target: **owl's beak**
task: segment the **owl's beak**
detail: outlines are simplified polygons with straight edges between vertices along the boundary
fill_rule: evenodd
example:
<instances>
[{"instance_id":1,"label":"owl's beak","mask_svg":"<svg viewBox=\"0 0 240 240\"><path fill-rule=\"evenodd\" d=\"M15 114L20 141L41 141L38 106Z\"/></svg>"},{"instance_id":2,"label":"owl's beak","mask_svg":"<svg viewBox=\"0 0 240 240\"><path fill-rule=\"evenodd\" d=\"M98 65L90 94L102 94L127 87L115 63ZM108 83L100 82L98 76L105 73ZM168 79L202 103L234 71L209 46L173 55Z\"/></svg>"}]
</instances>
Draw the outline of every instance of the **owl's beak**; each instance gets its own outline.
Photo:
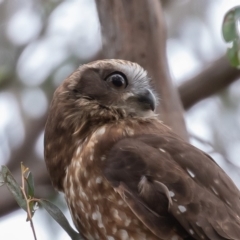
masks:
<instances>
[{"instance_id":1,"label":"owl's beak","mask_svg":"<svg viewBox=\"0 0 240 240\"><path fill-rule=\"evenodd\" d=\"M144 105L144 108L149 108L153 111L155 110L156 104L156 99L154 95L151 90L149 90L147 89L146 91L142 93L137 95L137 99L140 104Z\"/></svg>"}]
</instances>

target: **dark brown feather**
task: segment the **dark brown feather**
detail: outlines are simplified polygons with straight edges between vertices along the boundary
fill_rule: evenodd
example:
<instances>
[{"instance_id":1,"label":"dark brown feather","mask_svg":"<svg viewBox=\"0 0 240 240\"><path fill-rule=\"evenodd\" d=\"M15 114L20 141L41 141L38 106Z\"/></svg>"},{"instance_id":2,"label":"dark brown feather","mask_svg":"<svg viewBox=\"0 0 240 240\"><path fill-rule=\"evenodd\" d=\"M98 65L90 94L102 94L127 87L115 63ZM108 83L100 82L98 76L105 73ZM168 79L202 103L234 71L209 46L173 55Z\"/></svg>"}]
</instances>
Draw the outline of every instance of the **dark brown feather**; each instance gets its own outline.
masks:
<instances>
[{"instance_id":1,"label":"dark brown feather","mask_svg":"<svg viewBox=\"0 0 240 240\"><path fill-rule=\"evenodd\" d=\"M165 228L169 233L174 225L178 232L182 232L181 236L186 236L182 228L194 239L232 239L236 240L240 238L239 197L239 191L231 180L213 160L209 156L192 146L175 137L166 135L142 135L119 141L112 149L107 158L107 164L104 171L106 177L116 189L123 186L128 190L124 190L128 196L133 195L134 202L140 202L142 206L145 206L145 210L134 210L135 214L156 234L165 233ZM143 176L147 179L144 184L149 185L144 192L142 185L140 191L138 187L141 183ZM145 211L152 215L147 220ZM135 208L134 203L131 203L131 209ZM172 198L169 202L169 194Z\"/></svg>"},{"instance_id":2,"label":"dark brown feather","mask_svg":"<svg viewBox=\"0 0 240 240\"><path fill-rule=\"evenodd\" d=\"M159 121L152 110L156 103L156 97L153 93L147 74L138 64L121 60L103 60L87 64L82 66L69 76L55 92L45 130L45 161L53 184L56 188L64 193L76 227L87 239L126 240L144 239L151 240L203 240L235 240L240 239L240 195L239 191L232 181L216 163L206 154L183 141L166 126ZM128 85L120 90L114 88L106 82L106 77L117 72L125 76Z\"/></svg>"}]
</instances>

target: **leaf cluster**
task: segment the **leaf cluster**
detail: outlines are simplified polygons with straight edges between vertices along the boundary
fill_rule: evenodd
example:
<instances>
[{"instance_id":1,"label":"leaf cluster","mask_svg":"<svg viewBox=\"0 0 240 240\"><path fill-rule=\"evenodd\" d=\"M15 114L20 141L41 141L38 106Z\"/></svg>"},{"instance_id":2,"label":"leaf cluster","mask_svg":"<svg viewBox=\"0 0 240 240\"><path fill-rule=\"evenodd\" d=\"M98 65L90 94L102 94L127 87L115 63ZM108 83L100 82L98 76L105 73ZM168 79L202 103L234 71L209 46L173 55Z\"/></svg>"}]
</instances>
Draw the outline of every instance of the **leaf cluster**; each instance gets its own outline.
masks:
<instances>
[{"instance_id":1,"label":"leaf cluster","mask_svg":"<svg viewBox=\"0 0 240 240\"><path fill-rule=\"evenodd\" d=\"M225 42L230 44L230 48L229 46L227 50L227 55L230 61L231 65L235 67L240 68L240 5L229 10L225 15L222 25L222 32Z\"/></svg>"},{"instance_id":2,"label":"leaf cluster","mask_svg":"<svg viewBox=\"0 0 240 240\"><path fill-rule=\"evenodd\" d=\"M51 202L45 199L37 198L35 196L34 178L30 170L21 163L21 172L22 182L20 186L17 182L10 171L6 166L2 166L0 174L0 186L6 185L8 189L12 194L20 208L27 212L27 221L29 221L32 229L35 240L37 240L37 238L34 227L33 222L33 218L34 214L38 208L39 205L44 208L59 225L65 230L72 240L84 240L80 233L76 232L70 225L68 221L60 209L55 205Z\"/></svg>"}]
</instances>

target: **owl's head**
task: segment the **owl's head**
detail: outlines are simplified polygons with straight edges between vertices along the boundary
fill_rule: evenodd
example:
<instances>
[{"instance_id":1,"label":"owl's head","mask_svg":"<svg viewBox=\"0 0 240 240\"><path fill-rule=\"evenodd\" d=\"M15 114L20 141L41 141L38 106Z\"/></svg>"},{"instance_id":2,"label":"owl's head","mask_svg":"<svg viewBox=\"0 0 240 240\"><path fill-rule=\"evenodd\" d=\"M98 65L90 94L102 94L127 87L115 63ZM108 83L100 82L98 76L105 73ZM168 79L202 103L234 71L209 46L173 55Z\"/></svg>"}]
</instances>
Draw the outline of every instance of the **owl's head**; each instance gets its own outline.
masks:
<instances>
[{"instance_id":1,"label":"owl's head","mask_svg":"<svg viewBox=\"0 0 240 240\"><path fill-rule=\"evenodd\" d=\"M63 82L55 92L52 105L54 111L58 110L67 119L71 118L76 120L83 116L90 122L92 118L96 120L99 118L103 119L107 117L111 118L112 114L118 114L125 117L144 117L155 116L154 112L157 102L157 98L150 85L150 80L145 70L139 65L132 62L121 60L112 59L110 60L102 60L89 63L81 66Z\"/></svg>"}]
</instances>

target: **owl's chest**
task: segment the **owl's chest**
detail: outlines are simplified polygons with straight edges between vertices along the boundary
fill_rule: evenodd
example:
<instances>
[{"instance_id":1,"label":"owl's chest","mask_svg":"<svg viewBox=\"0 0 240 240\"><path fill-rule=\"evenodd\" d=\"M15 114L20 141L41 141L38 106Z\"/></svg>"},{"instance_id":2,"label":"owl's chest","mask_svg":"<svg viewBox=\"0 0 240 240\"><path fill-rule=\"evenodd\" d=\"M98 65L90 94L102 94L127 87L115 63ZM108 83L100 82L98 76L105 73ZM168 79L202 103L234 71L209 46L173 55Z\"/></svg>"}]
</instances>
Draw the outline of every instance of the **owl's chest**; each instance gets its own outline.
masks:
<instances>
[{"instance_id":1,"label":"owl's chest","mask_svg":"<svg viewBox=\"0 0 240 240\"><path fill-rule=\"evenodd\" d=\"M75 224L81 233L88 239L106 239L111 240L132 239L148 239L150 240L159 239L148 230L127 205L118 193L117 194L104 177L101 171L101 164L103 164L106 159L106 149L98 147L98 139L93 137L92 141L88 141L88 143L77 149L75 155L67 169L64 185L65 196Z\"/></svg>"},{"instance_id":2,"label":"owl's chest","mask_svg":"<svg viewBox=\"0 0 240 240\"><path fill-rule=\"evenodd\" d=\"M107 181L100 175L93 171L91 171L86 176L86 182L82 183L70 174L66 175L65 186L65 194L69 208L75 224L79 231L88 239L99 239L103 240L105 239L109 240L146 239L152 240L159 239L149 231L135 215L118 193L116 193ZM81 175L81 170L73 166L69 168L68 173L71 171L78 171Z\"/></svg>"}]
</instances>

